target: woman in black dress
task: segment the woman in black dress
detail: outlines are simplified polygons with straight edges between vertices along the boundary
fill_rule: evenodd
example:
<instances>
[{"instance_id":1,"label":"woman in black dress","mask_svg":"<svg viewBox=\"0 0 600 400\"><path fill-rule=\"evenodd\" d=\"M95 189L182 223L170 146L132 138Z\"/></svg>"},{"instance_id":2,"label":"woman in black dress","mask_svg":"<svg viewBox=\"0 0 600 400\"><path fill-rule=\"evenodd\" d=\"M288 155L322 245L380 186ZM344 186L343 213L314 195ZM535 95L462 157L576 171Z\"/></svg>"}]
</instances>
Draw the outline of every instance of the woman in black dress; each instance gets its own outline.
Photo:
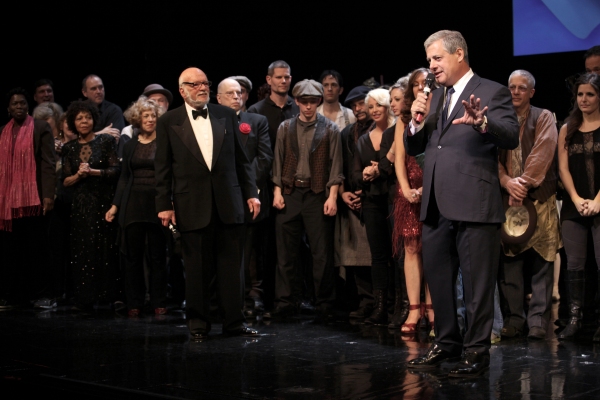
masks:
<instances>
[{"instance_id":1,"label":"woman in black dress","mask_svg":"<svg viewBox=\"0 0 600 400\"><path fill-rule=\"evenodd\" d=\"M388 195L391 178L385 170L377 168L381 157L380 148L383 132L390 126L394 124L394 117L390 110L390 96L388 91L384 89L372 89L365 98L374 127L368 133L361 136L357 142L355 154L353 178L357 188L362 189L362 216L364 221L372 259L371 270L372 276L374 303L374 309L369 318L365 319L365 324L387 325L388 319L387 305L388 279L389 269L391 265L392 250L390 234L387 219L389 214L388 207Z\"/></svg>"},{"instance_id":2,"label":"woman in black dress","mask_svg":"<svg viewBox=\"0 0 600 400\"><path fill-rule=\"evenodd\" d=\"M129 317L135 317L140 314L144 304L146 290L144 280L144 256L147 249L149 256L148 262L150 302L156 316L167 313L166 304L166 234L157 215L155 204L156 192L155 188L154 159L156 151L156 127L157 119L165 111L155 102L142 95L123 115L133 125L133 139L126 143L123 149L123 168L112 205L105 217L107 222L112 222L116 215L123 232L122 251L126 255L125 280L125 287Z\"/></svg>"},{"instance_id":3,"label":"woman in black dress","mask_svg":"<svg viewBox=\"0 0 600 400\"><path fill-rule=\"evenodd\" d=\"M563 242L567 257L567 276L570 319L569 323L559 335L557 339L572 339L581 328L585 282L585 270L588 233L592 234L597 265L600 269L600 74L583 74L574 85L574 107L559 133L558 150L559 169L560 177L568 195L563 197L563 204L560 216L562 224ZM600 341L600 326L592 338L596 342Z\"/></svg>"},{"instance_id":4,"label":"woman in black dress","mask_svg":"<svg viewBox=\"0 0 600 400\"><path fill-rule=\"evenodd\" d=\"M116 150L117 146L115 138L107 134L94 135L93 126L99 117L97 108L91 102L77 101L71 104L66 112L69 129L78 134L78 139L67 143L62 147L64 187L73 187L73 198L71 218L71 264L74 281L75 310L91 309L96 301L114 302L117 298L118 263L117 228L104 220L105 212L111 205L120 171L120 165Z\"/></svg>"}]
</instances>

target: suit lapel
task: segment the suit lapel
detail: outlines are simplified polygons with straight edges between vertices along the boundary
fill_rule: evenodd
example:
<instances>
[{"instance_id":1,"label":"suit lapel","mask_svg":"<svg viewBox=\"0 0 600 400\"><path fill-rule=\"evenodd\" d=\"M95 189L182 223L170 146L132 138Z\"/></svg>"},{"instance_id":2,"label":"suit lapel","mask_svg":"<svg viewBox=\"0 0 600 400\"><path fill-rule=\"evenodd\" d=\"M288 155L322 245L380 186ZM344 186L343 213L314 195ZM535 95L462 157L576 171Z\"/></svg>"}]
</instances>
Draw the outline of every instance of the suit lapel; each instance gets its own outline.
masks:
<instances>
[{"instance_id":1,"label":"suit lapel","mask_svg":"<svg viewBox=\"0 0 600 400\"><path fill-rule=\"evenodd\" d=\"M463 99L468 102L471 95L474 91L480 84L480 79L477 75L473 75L465 87L448 117L447 124L442 131L440 138L446 133L450 126L452 126L452 121L460 115L464 114L464 107L462 104ZM438 120L439 127L441 127L441 114Z\"/></svg>"},{"instance_id":2,"label":"suit lapel","mask_svg":"<svg viewBox=\"0 0 600 400\"><path fill-rule=\"evenodd\" d=\"M185 105L181 107L181 114L178 122L170 126L173 130L192 154L200 163L208 168L200 149L192 127L189 119Z\"/></svg>"},{"instance_id":3,"label":"suit lapel","mask_svg":"<svg viewBox=\"0 0 600 400\"><path fill-rule=\"evenodd\" d=\"M241 140L244 147L245 149L249 136L255 133L251 130L252 131L248 134L242 134L241 136ZM239 117L239 122L242 123L246 123L252 126L246 119L244 112L240 112Z\"/></svg>"},{"instance_id":4,"label":"suit lapel","mask_svg":"<svg viewBox=\"0 0 600 400\"><path fill-rule=\"evenodd\" d=\"M225 118L219 118L213 114L210 118L212 128L213 138L213 153L212 164L211 168L215 168L214 167L217 160L223 144L224 138L227 133L225 127Z\"/></svg>"}]
</instances>

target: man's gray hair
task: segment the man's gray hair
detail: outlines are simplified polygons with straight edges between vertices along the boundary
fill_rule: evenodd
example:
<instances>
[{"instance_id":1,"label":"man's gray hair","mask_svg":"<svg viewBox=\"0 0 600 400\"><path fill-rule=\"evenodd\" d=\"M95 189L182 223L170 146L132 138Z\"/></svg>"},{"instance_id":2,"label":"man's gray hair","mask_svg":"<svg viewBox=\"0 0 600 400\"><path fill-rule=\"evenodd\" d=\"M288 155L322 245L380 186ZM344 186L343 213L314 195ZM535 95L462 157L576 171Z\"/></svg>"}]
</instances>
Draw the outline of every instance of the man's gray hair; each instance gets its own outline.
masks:
<instances>
[{"instance_id":1,"label":"man's gray hair","mask_svg":"<svg viewBox=\"0 0 600 400\"><path fill-rule=\"evenodd\" d=\"M268 76L273 76L274 74L274 69L277 68L287 68L290 72L291 75L291 69L289 65L289 64L282 60L278 60L271 63L268 68Z\"/></svg>"},{"instance_id":2,"label":"man's gray hair","mask_svg":"<svg viewBox=\"0 0 600 400\"><path fill-rule=\"evenodd\" d=\"M438 40L442 40L443 45L445 50L450 54L456 53L457 49L460 48L464 51L464 59L467 64L469 64L468 50L466 41L460 32L456 31L445 30L441 30L429 36L424 43L425 51L431 45Z\"/></svg>"},{"instance_id":3,"label":"man's gray hair","mask_svg":"<svg viewBox=\"0 0 600 400\"><path fill-rule=\"evenodd\" d=\"M536 88L535 87L535 79L533 75L529 72L525 70L514 70L509 77L508 81L510 85L510 80L515 76L521 76L525 77L528 82L528 85L530 89Z\"/></svg>"}]
</instances>

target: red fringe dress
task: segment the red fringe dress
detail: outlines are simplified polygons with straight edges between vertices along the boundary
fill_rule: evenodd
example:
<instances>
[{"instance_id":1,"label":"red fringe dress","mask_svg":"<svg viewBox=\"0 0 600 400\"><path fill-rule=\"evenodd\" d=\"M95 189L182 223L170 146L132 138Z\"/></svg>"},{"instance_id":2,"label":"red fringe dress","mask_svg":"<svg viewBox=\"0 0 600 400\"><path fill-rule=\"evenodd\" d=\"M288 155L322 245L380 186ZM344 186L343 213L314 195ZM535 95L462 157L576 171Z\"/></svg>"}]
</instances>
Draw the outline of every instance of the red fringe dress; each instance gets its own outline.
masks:
<instances>
[{"instance_id":1,"label":"red fringe dress","mask_svg":"<svg viewBox=\"0 0 600 400\"><path fill-rule=\"evenodd\" d=\"M416 245L419 253L421 250L422 222L420 222L420 218L421 202L415 203L410 203L403 195L400 183L398 180L396 195L395 194L393 216L394 220L393 239L393 251L395 256L401 254L406 246ZM405 158L405 162L409 184L411 189L417 189L423 186L423 173L415 158L406 154Z\"/></svg>"}]
</instances>

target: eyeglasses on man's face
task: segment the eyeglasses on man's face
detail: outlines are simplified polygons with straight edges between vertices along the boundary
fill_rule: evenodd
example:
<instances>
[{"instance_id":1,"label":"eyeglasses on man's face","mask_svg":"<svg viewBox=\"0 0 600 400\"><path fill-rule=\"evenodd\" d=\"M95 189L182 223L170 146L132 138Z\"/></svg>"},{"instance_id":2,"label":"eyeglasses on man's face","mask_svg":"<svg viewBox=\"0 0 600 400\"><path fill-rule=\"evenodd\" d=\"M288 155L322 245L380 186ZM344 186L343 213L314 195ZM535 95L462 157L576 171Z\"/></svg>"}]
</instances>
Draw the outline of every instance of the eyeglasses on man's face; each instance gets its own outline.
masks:
<instances>
[{"instance_id":1,"label":"eyeglasses on man's face","mask_svg":"<svg viewBox=\"0 0 600 400\"><path fill-rule=\"evenodd\" d=\"M208 88L209 87L213 84L212 83L211 81L200 81L196 82L182 82L182 85L186 85L194 89L197 89L204 86Z\"/></svg>"}]
</instances>

